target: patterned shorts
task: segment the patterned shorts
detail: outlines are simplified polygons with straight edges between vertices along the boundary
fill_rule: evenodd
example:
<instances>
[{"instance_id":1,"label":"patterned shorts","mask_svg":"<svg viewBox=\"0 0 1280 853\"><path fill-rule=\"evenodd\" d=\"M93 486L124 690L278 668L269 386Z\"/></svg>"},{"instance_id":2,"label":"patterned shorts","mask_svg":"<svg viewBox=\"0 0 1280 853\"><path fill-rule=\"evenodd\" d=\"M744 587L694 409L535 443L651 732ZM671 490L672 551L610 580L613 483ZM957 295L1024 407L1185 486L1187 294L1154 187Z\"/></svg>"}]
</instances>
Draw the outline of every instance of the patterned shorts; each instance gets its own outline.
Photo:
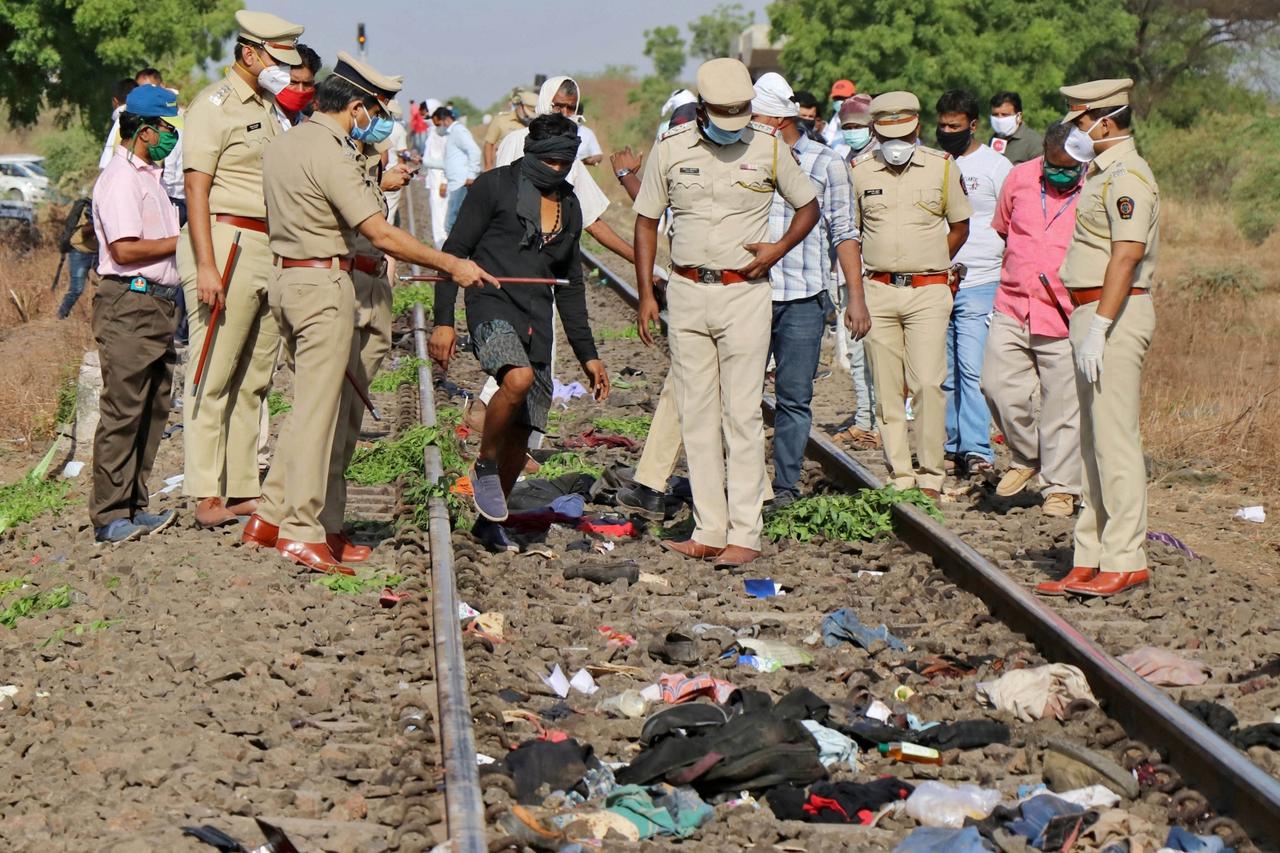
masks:
<instances>
[{"instance_id":1,"label":"patterned shorts","mask_svg":"<svg viewBox=\"0 0 1280 853\"><path fill-rule=\"evenodd\" d=\"M513 327L506 320L496 319L482 322L471 331L471 347L483 370L500 382L505 370L512 367L532 367L534 374L533 383L525 400L522 412L518 419L521 424L539 432L545 432L553 388L553 382L550 364L531 364L528 353Z\"/></svg>"}]
</instances>

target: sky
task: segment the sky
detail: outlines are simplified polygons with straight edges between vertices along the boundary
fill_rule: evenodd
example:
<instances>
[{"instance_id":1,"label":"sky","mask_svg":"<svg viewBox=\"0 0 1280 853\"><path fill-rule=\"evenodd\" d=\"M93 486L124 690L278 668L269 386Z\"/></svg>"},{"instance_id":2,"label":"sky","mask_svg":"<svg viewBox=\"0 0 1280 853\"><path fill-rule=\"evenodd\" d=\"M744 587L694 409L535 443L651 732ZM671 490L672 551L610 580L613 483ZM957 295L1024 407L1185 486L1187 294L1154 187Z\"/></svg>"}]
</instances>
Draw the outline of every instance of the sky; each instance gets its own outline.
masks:
<instances>
[{"instance_id":1,"label":"sky","mask_svg":"<svg viewBox=\"0 0 1280 853\"><path fill-rule=\"evenodd\" d=\"M677 23L687 39L686 24L726 0L641 0L635 3L618 0L547 0L541 4L524 0L414 0L371 0L365 4L334 0L247 0L246 6L257 11L269 11L307 28L300 40L317 50L329 67L340 49L357 55L356 22L365 22L369 62L381 72L405 76L403 101L464 95L483 110L518 84L532 85L534 75L601 71L608 65L633 65L640 74L651 72L651 64L643 55L644 29ZM756 13L756 22L765 22L768 0L738 0L743 8Z\"/></svg>"}]
</instances>

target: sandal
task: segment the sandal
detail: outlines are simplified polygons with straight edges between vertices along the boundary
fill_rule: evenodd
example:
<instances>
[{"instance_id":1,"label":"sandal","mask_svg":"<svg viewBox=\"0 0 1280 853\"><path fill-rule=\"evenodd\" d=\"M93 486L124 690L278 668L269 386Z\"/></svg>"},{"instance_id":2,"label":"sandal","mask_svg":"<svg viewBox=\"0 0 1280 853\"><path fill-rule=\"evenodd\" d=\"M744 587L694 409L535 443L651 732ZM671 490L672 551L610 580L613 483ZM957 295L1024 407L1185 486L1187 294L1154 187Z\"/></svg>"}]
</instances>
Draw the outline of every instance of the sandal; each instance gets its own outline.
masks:
<instances>
[{"instance_id":1,"label":"sandal","mask_svg":"<svg viewBox=\"0 0 1280 853\"><path fill-rule=\"evenodd\" d=\"M650 656L665 663L675 665L681 664L696 665L701 661L697 649L697 640L685 634L673 631L665 634L660 640L656 639L650 643L647 650Z\"/></svg>"},{"instance_id":2,"label":"sandal","mask_svg":"<svg viewBox=\"0 0 1280 853\"><path fill-rule=\"evenodd\" d=\"M879 433L872 430L865 430L855 426L852 426L840 432L831 437L838 444L849 446L857 450L876 450L881 449L882 443Z\"/></svg>"}]
</instances>

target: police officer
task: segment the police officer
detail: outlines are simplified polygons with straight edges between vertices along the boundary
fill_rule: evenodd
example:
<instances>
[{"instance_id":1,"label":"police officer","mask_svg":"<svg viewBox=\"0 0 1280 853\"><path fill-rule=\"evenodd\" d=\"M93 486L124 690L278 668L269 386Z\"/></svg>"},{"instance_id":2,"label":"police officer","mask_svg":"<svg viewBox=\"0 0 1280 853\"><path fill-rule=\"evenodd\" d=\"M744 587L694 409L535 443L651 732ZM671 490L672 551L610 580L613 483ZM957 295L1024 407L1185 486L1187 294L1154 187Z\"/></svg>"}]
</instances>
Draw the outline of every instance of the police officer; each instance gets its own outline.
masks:
<instances>
[{"instance_id":1,"label":"police officer","mask_svg":"<svg viewBox=\"0 0 1280 853\"><path fill-rule=\"evenodd\" d=\"M262 153L268 142L285 132L274 111L274 96L290 83L290 66L302 63L295 45L304 28L267 13L239 11L235 61L224 79L200 92L187 110L183 155L189 222L180 239L177 258L185 292L193 359L202 351L214 304L223 305L197 395L193 388L196 364L187 369L184 399L185 493L197 500L195 520L205 528L229 523L256 510L260 491L257 460L260 411L268 390L281 336L267 303L267 279L271 264L262 187ZM240 251L225 292L220 279L237 233Z\"/></svg>"},{"instance_id":2,"label":"police officer","mask_svg":"<svg viewBox=\"0 0 1280 853\"><path fill-rule=\"evenodd\" d=\"M963 270L953 269L952 260L967 238L971 210L957 164L948 154L918 145L919 101L913 93L897 91L878 95L870 105L873 131L881 146L854 159L852 166L855 200L860 209L863 249L865 298L873 323L865 345L871 364L878 418L891 484L900 489L917 488L937 500L944 479L945 397L941 387L946 371L945 337L953 302L953 291ZM904 385L913 397L916 417L918 470L913 466L906 419Z\"/></svg>"},{"instance_id":3,"label":"police officer","mask_svg":"<svg viewBox=\"0 0 1280 853\"><path fill-rule=\"evenodd\" d=\"M429 248L386 221L382 199L357 146L387 117L388 104L399 83L342 52L332 74L317 89L315 116L269 146L263 157L263 184L270 227L269 237L273 263L269 284L270 305L295 364L294 407L263 490L262 506L251 522L257 545L274 543L281 556L316 571L353 573L338 563L364 554L352 552L340 530L328 529L321 520L347 368L357 368L359 352L351 347L357 300L352 280L354 232L358 229L378 251L401 260L442 270L463 287L492 280L472 262L457 259Z\"/></svg>"},{"instance_id":4,"label":"police officer","mask_svg":"<svg viewBox=\"0 0 1280 853\"><path fill-rule=\"evenodd\" d=\"M1081 450L1084 464L1083 507L1075 528L1073 569L1062 582L1039 584L1038 593L1108 596L1149 582L1144 544L1147 530L1146 473L1139 428L1141 368L1155 328L1155 315L1149 291L1155 267L1158 240L1159 190L1150 167L1137 151L1132 136L1129 100L1132 79L1100 80L1059 89L1069 102L1064 122L1074 126L1064 145L1068 155L1089 165L1077 209L1075 231L1059 274L1076 307L1070 319L1070 337L1077 364L1076 383L1080 404Z\"/></svg>"},{"instance_id":5,"label":"police officer","mask_svg":"<svg viewBox=\"0 0 1280 853\"><path fill-rule=\"evenodd\" d=\"M500 112L489 122L483 142L482 157L484 170L492 169L497 165L496 156L498 146L504 138L513 132L526 127L537 113L537 93L523 88L518 88L513 91L510 103L512 110Z\"/></svg>"},{"instance_id":6,"label":"police officer","mask_svg":"<svg viewBox=\"0 0 1280 853\"><path fill-rule=\"evenodd\" d=\"M772 320L772 295L768 270L803 239L820 218L814 187L771 127L749 121L754 90L748 68L736 59L720 58L706 62L698 69L698 120L668 130L653 147L635 206L635 265L640 297L638 320L642 329L658 319L658 306L652 290L658 219L669 205L675 226L671 249L672 267L667 290L671 372L690 473L696 528L690 541L662 543L665 548L695 559L714 559L718 568L738 568L759 557L766 478L761 398ZM797 212L779 242L767 244L768 215L775 189Z\"/></svg>"}]
</instances>

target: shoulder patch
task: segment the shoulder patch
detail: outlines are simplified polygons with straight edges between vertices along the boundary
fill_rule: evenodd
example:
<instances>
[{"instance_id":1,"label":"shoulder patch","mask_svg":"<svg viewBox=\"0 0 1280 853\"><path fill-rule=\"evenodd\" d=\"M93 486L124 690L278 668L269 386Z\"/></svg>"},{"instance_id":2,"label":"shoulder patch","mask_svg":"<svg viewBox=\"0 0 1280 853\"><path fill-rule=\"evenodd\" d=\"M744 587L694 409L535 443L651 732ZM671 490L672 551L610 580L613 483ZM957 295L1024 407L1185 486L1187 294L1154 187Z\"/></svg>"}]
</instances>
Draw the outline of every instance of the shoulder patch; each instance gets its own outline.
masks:
<instances>
[{"instance_id":1,"label":"shoulder patch","mask_svg":"<svg viewBox=\"0 0 1280 853\"><path fill-rule=\"evenodd\" d=\"M1130 173L1123 163L1115 163L1109 171L1110 177L1119 177Z\"/></svg>"},{"instance_id":2,"label":"shoulder patch","mask_svg":"<svg viewBox=\"0 0 1280 853\"><path fill-rule=\"evenodd\" d=\"M214 106L221 106L232 92L232 87L229 83L225 83L210 94L208 99Z\"/></svg>"},{"instance_id":3,"label":"shoulder patch","mask_svg":"<svg viewBox=\"0 0 1280 853\"><path fill-rule=\"evenodd\" d=\"M922 145L917 146L917 151L923 152L942 159L952 159L950 154L943 151Z\"/></svg>"},{"instance_id":4,"label":"shoulder patch","mask_svg":"<svg viewBox=\"0 0 1280 853\"><path fill-rule=\"evenodd\" d=\"M664 140L689 131L697 126L696 121L690 121L668 129L661 135L660 140Z\"/></svg>"},{"instance_id":5,"label":"shoulder patch","mask_svg":"<svg viewBox=\"0 0 1280 853\"><path fill-rule=\"evenodd\" d=\"M1135 206L1134 200L1128 196L1121 196L1116 200L1117 210L1121 219L1128 220L1133 217Z\"/></svg>"},{"instance_id":6,"label":"shoulder patch","mask_svg":"<svg viewBox=\"0 0 1280 853\"><path fill-rule=\"evenodd\" d=\"M867 162L874 159L876 151L872 151L864 152L853 159L850 164L853 167L859 164Z\"/></svg>"},{"instance_id":7,"label":"shoulder patch","mask_svg":"<svg viewBox=\"0 0 1280 853\"><path fill-rule=\"evenodd\" d=\"M777 129L772 126L753 121L750 121L748 124L754 131L765 134L772 137L777 135Z\"/></svg>"}]
</instances>

